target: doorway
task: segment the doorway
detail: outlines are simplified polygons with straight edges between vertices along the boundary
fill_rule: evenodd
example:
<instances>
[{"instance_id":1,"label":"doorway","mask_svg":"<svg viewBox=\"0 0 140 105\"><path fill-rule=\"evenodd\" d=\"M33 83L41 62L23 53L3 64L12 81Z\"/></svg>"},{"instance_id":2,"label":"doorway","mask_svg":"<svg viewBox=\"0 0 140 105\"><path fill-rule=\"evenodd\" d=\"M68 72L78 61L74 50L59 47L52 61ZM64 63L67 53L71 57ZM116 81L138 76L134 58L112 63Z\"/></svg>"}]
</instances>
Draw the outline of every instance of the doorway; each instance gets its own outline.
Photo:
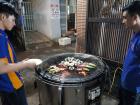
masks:
<instances>
[{"instance_id":1,"label":"doorway","mask_svg":"<svg viewBox=\"0 0 140 105\"><path fill-rule=\"evenodd\" d=\"M67 30L69 31L74 30L76 26L76 20L75 22L76 18L76 9L77 5L76 7L77 1L78 0L68 0L67 5L67 27L68 25Z\"/></svg>"}]
</instances>

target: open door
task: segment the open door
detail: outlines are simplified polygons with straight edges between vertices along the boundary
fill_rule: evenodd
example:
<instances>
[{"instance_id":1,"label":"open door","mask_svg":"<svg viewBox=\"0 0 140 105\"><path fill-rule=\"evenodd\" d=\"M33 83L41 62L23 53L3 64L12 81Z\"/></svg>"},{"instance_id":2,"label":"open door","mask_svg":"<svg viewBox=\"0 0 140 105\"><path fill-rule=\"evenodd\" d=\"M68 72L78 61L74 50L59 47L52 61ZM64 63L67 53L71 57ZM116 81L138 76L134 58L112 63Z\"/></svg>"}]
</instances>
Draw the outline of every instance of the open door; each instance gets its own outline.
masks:
<instances>
[{"instance_id":1,"label":"open door","mask_svg":"<svg viewBox=\"0 0 140 105\"><path fill-rule=\"evenodd\" d=\"M75 22L76 18L76 1L78 0L68 0L67 5L67 27L68 25L67 30L70 31L71 31L75 29L76 25L76 20Z\"/></svg>"}]
</instances>

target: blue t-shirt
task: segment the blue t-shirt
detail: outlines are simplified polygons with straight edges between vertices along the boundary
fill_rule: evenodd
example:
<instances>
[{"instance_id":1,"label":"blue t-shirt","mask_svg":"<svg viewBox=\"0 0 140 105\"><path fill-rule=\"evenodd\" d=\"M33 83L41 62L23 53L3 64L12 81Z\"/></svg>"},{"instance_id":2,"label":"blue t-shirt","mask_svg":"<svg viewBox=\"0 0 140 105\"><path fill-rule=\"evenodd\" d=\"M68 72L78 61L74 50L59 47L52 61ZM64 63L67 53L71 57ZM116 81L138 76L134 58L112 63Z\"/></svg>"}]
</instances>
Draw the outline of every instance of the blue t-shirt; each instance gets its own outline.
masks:
<instances>
[{"instance_id":1,"label":"blue t-shirt","mask_svg":"<svg viewBox=\"0 0 140 105\"><path fill-rule=\"evenodd\" d=\"M122 74L121 77L121 84L123 88L135 93L140 93L140 31L139 33L135 33L132 38L129 45L127 53L125 57L123 68Z\"/></svg>"},{"instance_id":2,"label":"blue t-shirt","mask_svg":"<svg viewBox=\"0 0 140 105\"><path fill-rule=\"evenodd\" d=\"M0 75L0 93L1 91L8 92L13 92L15 90L20 89L18 88L22 87L23 83L22 85L22 81L18 72L14 72L10 71L12 72L1 74ZM12 63L16 63L16 58L15 53L11 44L10 43L6 34L3 30L0 29L0 62L3 63L7 64Z\"/></svg>"}]
</instances>

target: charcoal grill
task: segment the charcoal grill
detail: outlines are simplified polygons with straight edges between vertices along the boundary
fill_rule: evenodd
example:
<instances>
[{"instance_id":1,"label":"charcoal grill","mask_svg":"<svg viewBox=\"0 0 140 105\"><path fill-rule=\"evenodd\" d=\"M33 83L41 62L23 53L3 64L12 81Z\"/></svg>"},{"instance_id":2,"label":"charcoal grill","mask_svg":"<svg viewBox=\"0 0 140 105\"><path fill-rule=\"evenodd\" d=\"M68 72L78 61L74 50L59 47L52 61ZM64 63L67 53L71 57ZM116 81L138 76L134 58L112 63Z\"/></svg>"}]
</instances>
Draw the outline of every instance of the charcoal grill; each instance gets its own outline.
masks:
<instances>
[{"instance_id":1,"label":"charcoal grill","mask_svg":"<svg viewBox=\"0 0 140 105\"><path fill-rule=\"evenodd\" d=\"M61 53L63 54L58 54L50 57L43 61L43 63L39 65L36 69L36 75L39 92L39 96L40 102L41 105L100 105L100 96L101 96L104 85L106 67L108 65L106 65L97 57L92 55L80 53ZM63 74L66 72L54 73L55 74L49 73L48 69L50 65L56 65L58 64L67 57L73 57L82 61L84 61L96 64L96 66L95 70L92 70L87 73L89 74L85 76L83 75L79 75L78 73L74 73L78 70L66 71L70 74L68 75Z\"/></svg>"}]
</instances>

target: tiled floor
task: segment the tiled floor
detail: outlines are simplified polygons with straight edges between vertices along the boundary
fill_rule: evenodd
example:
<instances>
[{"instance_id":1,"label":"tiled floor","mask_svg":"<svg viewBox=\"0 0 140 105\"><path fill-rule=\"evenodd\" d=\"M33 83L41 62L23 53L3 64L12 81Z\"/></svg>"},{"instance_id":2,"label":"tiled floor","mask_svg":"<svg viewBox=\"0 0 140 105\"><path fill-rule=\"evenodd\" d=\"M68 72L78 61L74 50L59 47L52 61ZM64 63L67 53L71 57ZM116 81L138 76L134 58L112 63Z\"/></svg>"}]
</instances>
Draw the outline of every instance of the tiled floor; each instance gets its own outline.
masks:
<instances>
[{"instance_id":1,"label":"tiled floor","mask_svg":"<svg viewBox=\"0 0 140 105\"><path fill-rule=\"evenodd\" d=\"M46 42L50 42L50 39L45 35L39 32L35 31L28 31L26 32L25 33L25 39L27 44L38 43Z\"/></svg>"}]
</instances>

